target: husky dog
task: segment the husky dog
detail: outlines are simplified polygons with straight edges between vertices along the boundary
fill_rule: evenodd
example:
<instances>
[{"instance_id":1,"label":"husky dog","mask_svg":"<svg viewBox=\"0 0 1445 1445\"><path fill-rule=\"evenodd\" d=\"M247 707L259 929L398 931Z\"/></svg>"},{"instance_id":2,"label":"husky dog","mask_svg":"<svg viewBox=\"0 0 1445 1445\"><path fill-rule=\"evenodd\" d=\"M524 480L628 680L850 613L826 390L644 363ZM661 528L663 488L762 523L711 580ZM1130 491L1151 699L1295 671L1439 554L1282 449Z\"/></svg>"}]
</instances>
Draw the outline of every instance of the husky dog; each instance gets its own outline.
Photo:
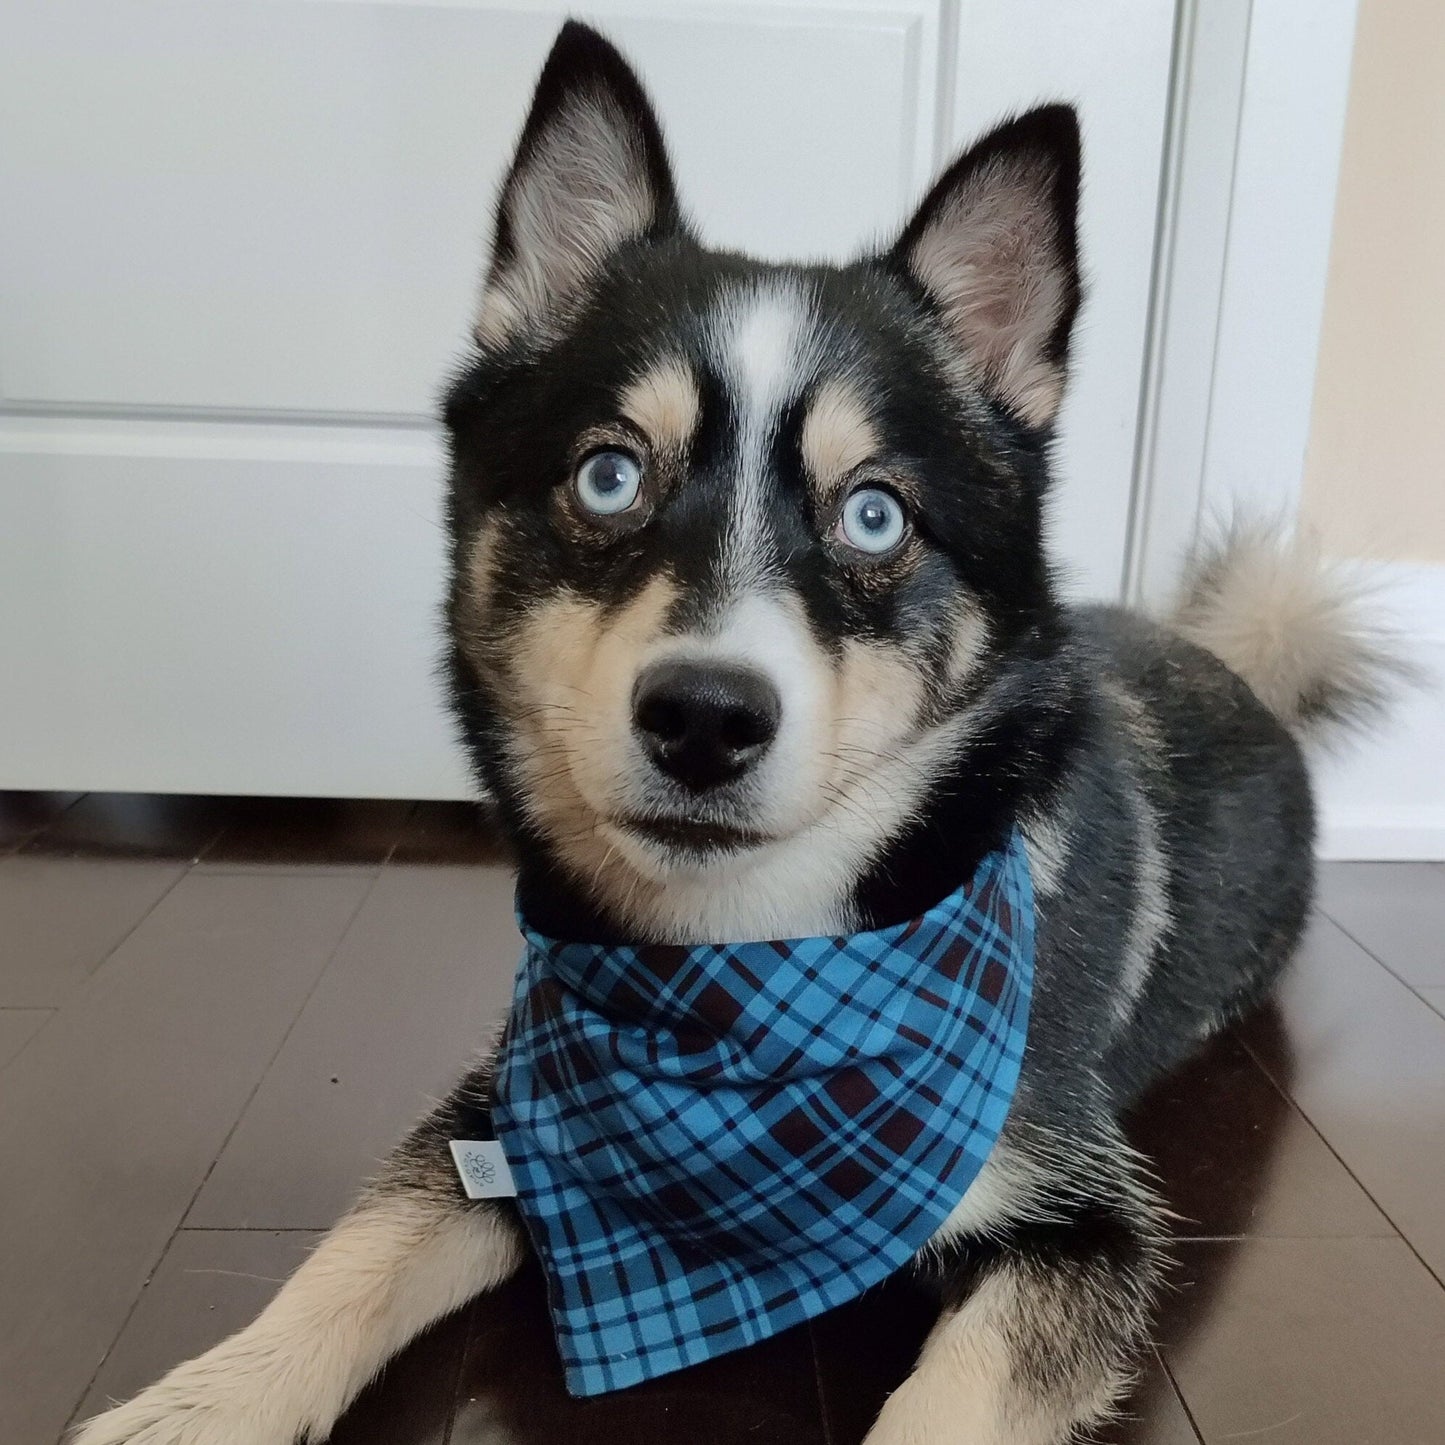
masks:
<instances>
[{"instance_id":1,"label":"husky dog","mask_svg":"<svg viewBox=\"0 0 1445 1445\"><path fill-rule=\"evenodd\" d=\"M1369 710L1382 666L1344 597L1291 548L1238 532L1197 562L1168 621L1059 602L1042 540L1049 454L1081 292L1075 227L1081 156L1074 112L1051 105L1000 126L947 169L890 248L843 266L774 265L704 248L681 211L658 122L630 67L599 34L569 23L547 61L501 197L472 358L451 389L451 678L465 740L516 844L522 905L542 932L594 940L697 942L835 934L914 917L953 889L1017 826L1027 843L1037 899L1036 999L1022 1080L1004 1133L983 1172L917 1262L940 1281L943 1309L915 1369L882 1409L869 1445L1055 1445L1105 1416L1128 1382L1162 1264L1161 1214L1117 1120L1139 1089L1260 998L1289 959L1311 901L1312 806L1298 737ZM489 1071L479 1066L412 1136L256 1323L82 1429L82 1445L282 1445L322 1441L354 1395L415 1333L514 1271L526 1247L513 1207L462 1198L446 1141L489 1136Z\"/></svg>"}]
</instances>

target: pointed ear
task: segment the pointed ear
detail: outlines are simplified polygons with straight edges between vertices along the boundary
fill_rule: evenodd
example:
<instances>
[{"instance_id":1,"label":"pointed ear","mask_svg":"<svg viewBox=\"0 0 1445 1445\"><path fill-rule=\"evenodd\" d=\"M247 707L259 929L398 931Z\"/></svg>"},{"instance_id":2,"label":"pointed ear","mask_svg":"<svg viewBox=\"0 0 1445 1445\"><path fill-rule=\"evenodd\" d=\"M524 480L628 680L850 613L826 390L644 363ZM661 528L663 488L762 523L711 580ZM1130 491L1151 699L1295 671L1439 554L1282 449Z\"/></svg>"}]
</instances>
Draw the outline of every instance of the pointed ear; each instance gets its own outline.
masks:
<instances>
[{"instance_id":1,"label":"pointed ear","mask_svg":"<svg viewBox=\"0 0 1445 1445\"><path fill-rule=\"evenodd\" d=\"M1044 107L1001 125L955 162L934 185L890 254L925 289L969 361L984 391L1029 426L1046 427L1054 421L1062 398L1070 334L1081 296L1077 249L1080 143L1077 116L1070 106Z\"/></svg>"},{"instance_id":2,"label":"pointed ear","mask_svg":"<svg viewBox=\"0 0 1445 1445\"><path fill-rule=\"evenodd\" d=\"M584 296L589 282L612 254L627 241L680 226L677 202L660 127L636 74L617 50L594 29L570 20L561 30L543 67L513 163L498 200L494 245L474 333L482 345L498 345L524 331L543 335Z\"/></svg>"}]
</instances>

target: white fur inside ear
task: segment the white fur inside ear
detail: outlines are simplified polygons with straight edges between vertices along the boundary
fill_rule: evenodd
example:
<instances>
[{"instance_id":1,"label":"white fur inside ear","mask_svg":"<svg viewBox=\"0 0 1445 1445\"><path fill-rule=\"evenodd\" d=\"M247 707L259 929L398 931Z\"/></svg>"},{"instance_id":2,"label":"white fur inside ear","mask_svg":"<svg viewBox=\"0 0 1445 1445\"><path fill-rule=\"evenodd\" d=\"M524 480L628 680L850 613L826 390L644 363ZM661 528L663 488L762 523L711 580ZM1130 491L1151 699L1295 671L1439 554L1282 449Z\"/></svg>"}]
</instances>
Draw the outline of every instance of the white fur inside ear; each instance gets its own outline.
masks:
<instances>
[{"instance_id":1,"label":"white fur inside ear","mask_svg":"<svg viewBox=\"0 0 1445 1445\"><path fill-rule=\"evenodd\" d=\"M618 246L646 231L656 218L657 205L640 134L615 100L602 93L584 93L569 99L549 121L520 162L503 196L502 209L511 231L511 255L496 258L483 293L474 332L483 345L500 345L524 326L545 330L548 318L562 314L583 294L590 279Z\"/></svg>"},{"instance_id":2,"label":"white fur inside ear","mask_svg":"<svg viewBox=\"0 0 1445 1445\"><path fill-rule=\"evenodd\" d=\"M942 205L907 255L912 270L936 301L987 386L1024 421L1035 426L1048 424L1057 413L1065 384L1062 363L1048 355L1049 341L1069 302L1068 264L1060 246L1058 217L1051 201L1054 170L1045 159L1000 158L978 168Z\"/></svg>"}]
</instances>

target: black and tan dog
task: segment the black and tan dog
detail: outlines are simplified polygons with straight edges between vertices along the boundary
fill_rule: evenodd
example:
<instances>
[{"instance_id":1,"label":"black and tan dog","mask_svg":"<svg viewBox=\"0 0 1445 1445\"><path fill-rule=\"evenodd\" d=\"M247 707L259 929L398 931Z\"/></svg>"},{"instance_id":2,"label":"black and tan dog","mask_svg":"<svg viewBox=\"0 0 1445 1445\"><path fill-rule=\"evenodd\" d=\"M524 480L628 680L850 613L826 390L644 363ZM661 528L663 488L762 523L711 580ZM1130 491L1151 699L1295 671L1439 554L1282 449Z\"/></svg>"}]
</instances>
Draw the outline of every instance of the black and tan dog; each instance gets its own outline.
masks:
<instances>
[{"instance_id":1,"label":"black and tan dog","mask_svg":"<svg viewBox=\"0 0 1445 1445\"><path fill-rule=\"evenodd\" d=\"M948 169L890 249L844 266L777 266L703 248L681 213L657 120L627 63L593 31L566 27L546 66L503 194L471 363L451 389L453 581L449 614L455 701L474 762L514 834L524 906L543 931L592 939L723 940L841 932L913 916L956 887L1016 825L1027 840L1038 900L1037 997L1023 1080L1002 1142L917 1266L940 1280L944 1309L912 1375L887 1403L871 1445L1055 1445L1108 1412L1129 1376L1161 1265L1158 1212L1116 1120L1140 1087L1261 996L1289 958L1310 901L1312 813L1297 735L1369 708L1382 665L1339 595L1291 550L1237 534L1198 564L1170 621L1060 604L1041 541L1050 448L1080 289L1075 240L1080 144L1072 111L1046 107L1000 127ZM255 1324L83 1429L83 1445L284 1445L319 1440L381 1364L424 1326L510 1274L525 1246L511 1209L461 1197L445 1141L487 1136L488 1080L482 1067L425 1123Z\"/></svg>"}]
</instances>

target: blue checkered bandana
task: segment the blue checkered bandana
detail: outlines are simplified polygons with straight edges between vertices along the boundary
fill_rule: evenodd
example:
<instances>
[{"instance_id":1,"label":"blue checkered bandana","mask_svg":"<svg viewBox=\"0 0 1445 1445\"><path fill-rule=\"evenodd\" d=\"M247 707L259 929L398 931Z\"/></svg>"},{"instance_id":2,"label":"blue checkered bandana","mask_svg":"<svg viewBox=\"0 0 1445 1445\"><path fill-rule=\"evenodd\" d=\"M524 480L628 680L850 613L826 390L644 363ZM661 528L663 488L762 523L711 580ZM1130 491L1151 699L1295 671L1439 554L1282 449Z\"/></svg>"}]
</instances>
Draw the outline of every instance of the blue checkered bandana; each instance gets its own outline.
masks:
<instances>
[{"instance_id":1,"label":"blue checkered bandana","mask_svg":"<svg viewBox=\"0 0 1445 1445\"><path fill-rule=\"evenodd\" d=\"M1027 858L1017 834L960 889L912 922L858 935L708 946L602 946L554 941L522 925L526 945L496 1078L495 1122L526 1223L544 1264L557 1339L571 1394L598 1395L741 1348L852 1299L908 1262L960 1202L1002 1129L1016 1085L1025 1042L1033 963L1033 907Z\"/></svg>"}]
</instances>

